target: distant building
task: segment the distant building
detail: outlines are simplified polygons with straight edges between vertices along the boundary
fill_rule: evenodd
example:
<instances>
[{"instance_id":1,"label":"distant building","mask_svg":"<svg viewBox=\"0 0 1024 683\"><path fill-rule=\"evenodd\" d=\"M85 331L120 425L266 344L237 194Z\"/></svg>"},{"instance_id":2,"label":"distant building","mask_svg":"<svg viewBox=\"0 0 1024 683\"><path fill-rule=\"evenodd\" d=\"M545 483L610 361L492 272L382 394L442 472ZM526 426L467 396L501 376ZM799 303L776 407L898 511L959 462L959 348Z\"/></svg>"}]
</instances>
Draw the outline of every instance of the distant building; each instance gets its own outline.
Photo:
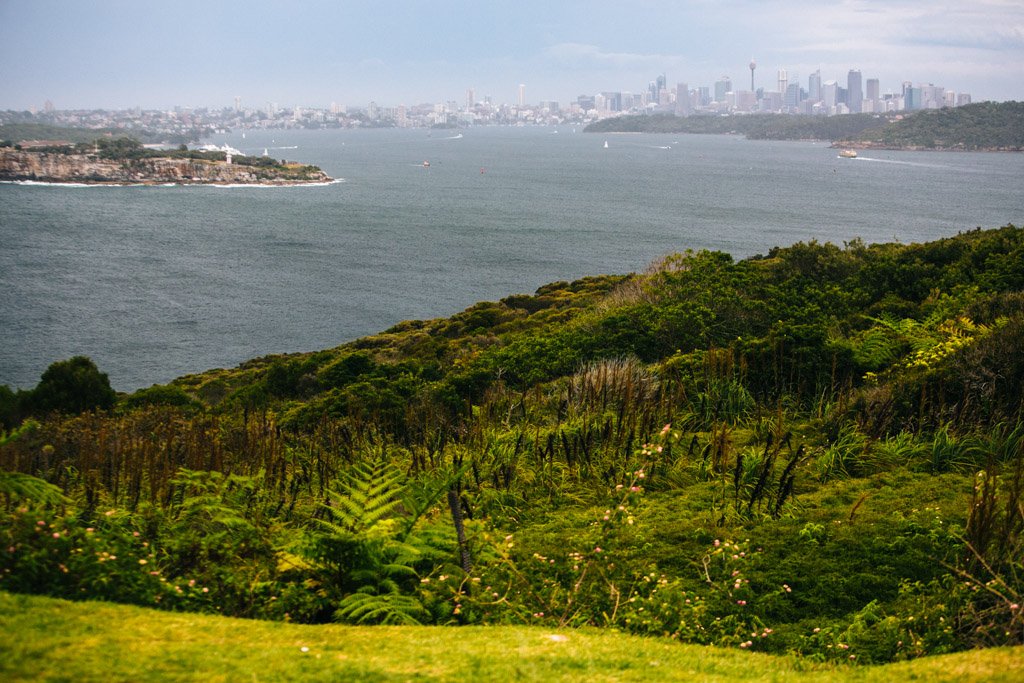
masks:
<instances>
[{"instance_id":1,"label":"distant building","mask_svg":"<svg viewBox=\"0 0 1024 683\"><path fill-rule=\"evenodd\" d=\"M778 89L777 89L779 93L785 93L788 86L788 72L784 69L779 69L777 74L778 84Z\"/></svg>"},{"instance_id":2,"label":"distant building","mask_svg":"<svg viewBox=\"0 0 1024 683\"><path fill-rule=\"evenodd\" d=\"M823 105L828 108L835 107L838 103L838 83L834 80L830 80L825 82L822 86L821 100Z\"/></svg>"},{"instance_id":3,"label":"distant building","mask_svg":"<svg viewBox=\"0 0 1024 683\"><path fill-rule=\"evenodd\" d=\"M525 84L519 84L518 88L518 92L517 103L519 107L524 107L526 103Z\"/></svg>"},{"instance_id":4,"label":"distant building","mask_svg":"<svg viewBox=\"0 0 1024 683\"><path fill-rule=\"evenodd\" d=\"M715 100L717 102L726 102L726 94L732 91L732 85L731 78L727 76L722 76L720 80L715 82L714 86Z\"/></svg>"},{"instance_id":5,"label":"distant building","mask_svg":"<svg viewBox=\"0 0 1024 683\"><path fill-rule=\"evenodd\" d=\"M757 98L756 93L748 90L742 90L733 92L733 100L735 109L739 111L752 111L756 109L757 103Z\"/></svg>"},{"instance_id":6,"label":"distant building","mask_svg":"<svg viewBox=\"0 0 1024 683\"><path fill-rule=\"evenodd\" d=\"M879 79L875 78L871 78L866 80L866 99L871 100L876 100L880 99L880 86Z\"/></svg>"},{"instance_id":7,"label":"distant building","mask_svg":"<svg viewBox=\"0 0 1024 683\"><path fill-rule=\"evenodd\" d=\"M848 73L847 96L846 101L851 113L858 113L862 111L862 105L864 97L862 87L862 79L860 70L850 70Z\"/></svg>"},{"instance_id":8,"label":"distant building","mask_svg":"<svg viewBox=\"0 0 1024 683\"><path fill-rule=\"evenodd\" d=\"M808 100L815 102L822 100L821 87L821 74L819 69L810 75L808 81Z\"/></svg>"},{"instance_id":9,"label":"distant building","mask_svg":"<svg viewBox=\"0 0 1024 683\"><path fill-rule=\"evenodd\" d=\"M796 110L799 106L801 102L801 89L798 82L794 82L789 84L783 95L783 106L788 110Z\"/></svg>"},{"instance_id":10,"label":"distant building","mask_svg":"<svg viewBox=\"0 0 1024 683\"><path fill-rule=\"evenodd\" d=\"M677 83L676 92L675 113L680 116L688 116L691 112L691 103L688 85L687 83Z\"/></svg>"},{"instance_id":11,"label":"distant building","mask_svg":"<svg viewBox=\"0 0 1024 683\"><path fill-rule=\"evenodd\" d=\"M618 112L622 111L622 92L602 92L601 96L604 102L604 110L610 112Z\"/></svg>"},{"instance_id":12,"label":"distant building","mask_svg":"<svg viewBox=\"0 0 1024 683\"><path fill-rule=\"evenodd\" d=\"M910 87L906 88L904 97L905 103L905 109L911 111L918 110L923 108L923 95L921 87Z\"/></svg>"},{"instance_id":13,"label":"distant building","mask_svg":"<svg viewBox=\"0 0 1024 683\"><path fill-rule=\"evenodd\" d=\"M762 91L760 99L762 111L776 112L782 109L783 103L783 93L776 91Z\"/></svg>"}]
</instances>

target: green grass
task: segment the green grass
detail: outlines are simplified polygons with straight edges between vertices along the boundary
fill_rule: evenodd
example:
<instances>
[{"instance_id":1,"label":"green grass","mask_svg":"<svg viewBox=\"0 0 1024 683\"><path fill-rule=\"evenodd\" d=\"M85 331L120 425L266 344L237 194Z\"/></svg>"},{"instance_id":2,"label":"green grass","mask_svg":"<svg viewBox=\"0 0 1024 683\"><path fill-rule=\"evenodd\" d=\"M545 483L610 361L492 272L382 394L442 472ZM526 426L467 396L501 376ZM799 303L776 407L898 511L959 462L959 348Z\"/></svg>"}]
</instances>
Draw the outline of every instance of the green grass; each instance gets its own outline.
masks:
<instances>
[{"instance_id":1,"label":"green grass","mask_svg":"<svg viewBox=\"0 0 1024 683\"><path fill-rule=\"evenodd\" d=\"M91 602L74 603L47 598L0 593L0 679L7 681L325 681L587 681L898 681L1014 681L1024 679L1024 648L1005 648L929 658L882 667L835 668L792 658L687 645L596 630L556 630L532 627L390 627L310 626L242 620L203 615L160 612L133 607Z\"/></svg>"}]
</instances>

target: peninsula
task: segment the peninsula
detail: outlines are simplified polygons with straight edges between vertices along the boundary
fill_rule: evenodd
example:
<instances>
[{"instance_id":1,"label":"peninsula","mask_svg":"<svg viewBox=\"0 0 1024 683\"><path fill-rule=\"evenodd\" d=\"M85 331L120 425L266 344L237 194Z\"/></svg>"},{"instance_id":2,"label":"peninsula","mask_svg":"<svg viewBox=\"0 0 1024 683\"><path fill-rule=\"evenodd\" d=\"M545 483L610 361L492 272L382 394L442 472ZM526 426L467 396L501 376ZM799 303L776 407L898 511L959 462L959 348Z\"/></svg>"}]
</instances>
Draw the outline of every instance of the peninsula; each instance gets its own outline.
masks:
<instances>
[{"instance_id":1,"label":"peninsula","mask_svg":"<svg viewBox=\"0 0 1024 683\"><path fill-rule=\"evenodd\" d=\"M175 150L149 150L132 139L98 141L90 145L53 143L26 149L21 146L0 148L0 181L24 181L118 185L200 184L205 185L249 184L256 185L299 185L328 183L334 180L316 166L277 160L266 157L234 156L224 151L201 151L189 150L183 146Z\"/></svg>"},{"instance_id":2,"label":"peninsula","mask_svg":"<svg viewBox=\"0 0 1024 683\"><path fill-rule=\"evenodd\" d=\"M958 107L917 111L907 114L851 114L831 116L762 113L727 116L695 115L691 116L659 115L625 116L603 119L587 126L584 132L609 133L735 134L758 140L830 140L833 147L859 149L978 151L1024 151L1024 102L981 102Z\"/></svg>"}]
</instances>

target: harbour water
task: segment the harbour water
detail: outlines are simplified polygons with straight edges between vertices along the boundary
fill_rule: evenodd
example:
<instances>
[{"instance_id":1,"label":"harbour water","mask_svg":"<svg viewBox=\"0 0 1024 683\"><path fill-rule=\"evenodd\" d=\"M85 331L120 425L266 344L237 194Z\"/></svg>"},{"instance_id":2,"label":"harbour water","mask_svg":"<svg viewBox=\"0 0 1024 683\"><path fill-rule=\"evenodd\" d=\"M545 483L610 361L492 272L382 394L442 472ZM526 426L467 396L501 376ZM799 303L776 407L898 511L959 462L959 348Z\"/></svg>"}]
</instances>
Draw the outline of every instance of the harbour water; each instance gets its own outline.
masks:
<instances>
[{"instance_id":1,"label":"harbour water","mask_svg":"<svg viewBox=\"0 0 1024 683\"><path fill-rule=\"evenodd\" d=\"M481 128L464 130L248 131L215 136L210 142L317 165L344 182L318 187L82 187L0 184L0 385L32 388L49 363L82 353L93 358L118 390L127 391L215 367L228 367L261 355L329 348L408 319L449 315L477 302L531 291L551 281L639 270L663 254L688 249L717 249L742 258L801 241L919 242L978 227L1024 224L1024 154L864 152L856 159L841 159L823 143L750 141L733 136L595 135L559 128Z\"/></svg>"}]
</instances>

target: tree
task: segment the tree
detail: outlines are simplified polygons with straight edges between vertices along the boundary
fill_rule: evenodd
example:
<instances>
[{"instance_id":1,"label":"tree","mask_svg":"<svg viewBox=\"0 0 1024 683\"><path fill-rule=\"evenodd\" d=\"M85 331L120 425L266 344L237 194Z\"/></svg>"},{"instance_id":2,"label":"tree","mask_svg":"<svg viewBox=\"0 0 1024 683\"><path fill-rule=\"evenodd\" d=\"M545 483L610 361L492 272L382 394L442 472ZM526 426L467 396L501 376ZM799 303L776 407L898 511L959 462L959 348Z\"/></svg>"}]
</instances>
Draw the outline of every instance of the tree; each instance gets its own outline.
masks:
<instances>
[{"instance_id":1,"label":"tree","mask_svg":"<svg viewBox=\"0 0 1024 683\"><path fill-rule=\"evenodd\" d=\"M6 385L0 385L0 429L10 429L17 425L19 421L19 397Z\"/></svg>"},{"instance_id":2,"label":"tree","mask_svg":"<svg viewBox=\"0 0 1024 683\"><path fill-rule=\"evenodd\" d=\"M106 373L101 373L91 359L85 356L76 356L68 360L56 362L50 365L43 374L39 383L26 399L32 413L41 414L52 412L77 413L95 409L107 409L113 406L116 394L111 387Z\"/></svg>"}]
</instances>

